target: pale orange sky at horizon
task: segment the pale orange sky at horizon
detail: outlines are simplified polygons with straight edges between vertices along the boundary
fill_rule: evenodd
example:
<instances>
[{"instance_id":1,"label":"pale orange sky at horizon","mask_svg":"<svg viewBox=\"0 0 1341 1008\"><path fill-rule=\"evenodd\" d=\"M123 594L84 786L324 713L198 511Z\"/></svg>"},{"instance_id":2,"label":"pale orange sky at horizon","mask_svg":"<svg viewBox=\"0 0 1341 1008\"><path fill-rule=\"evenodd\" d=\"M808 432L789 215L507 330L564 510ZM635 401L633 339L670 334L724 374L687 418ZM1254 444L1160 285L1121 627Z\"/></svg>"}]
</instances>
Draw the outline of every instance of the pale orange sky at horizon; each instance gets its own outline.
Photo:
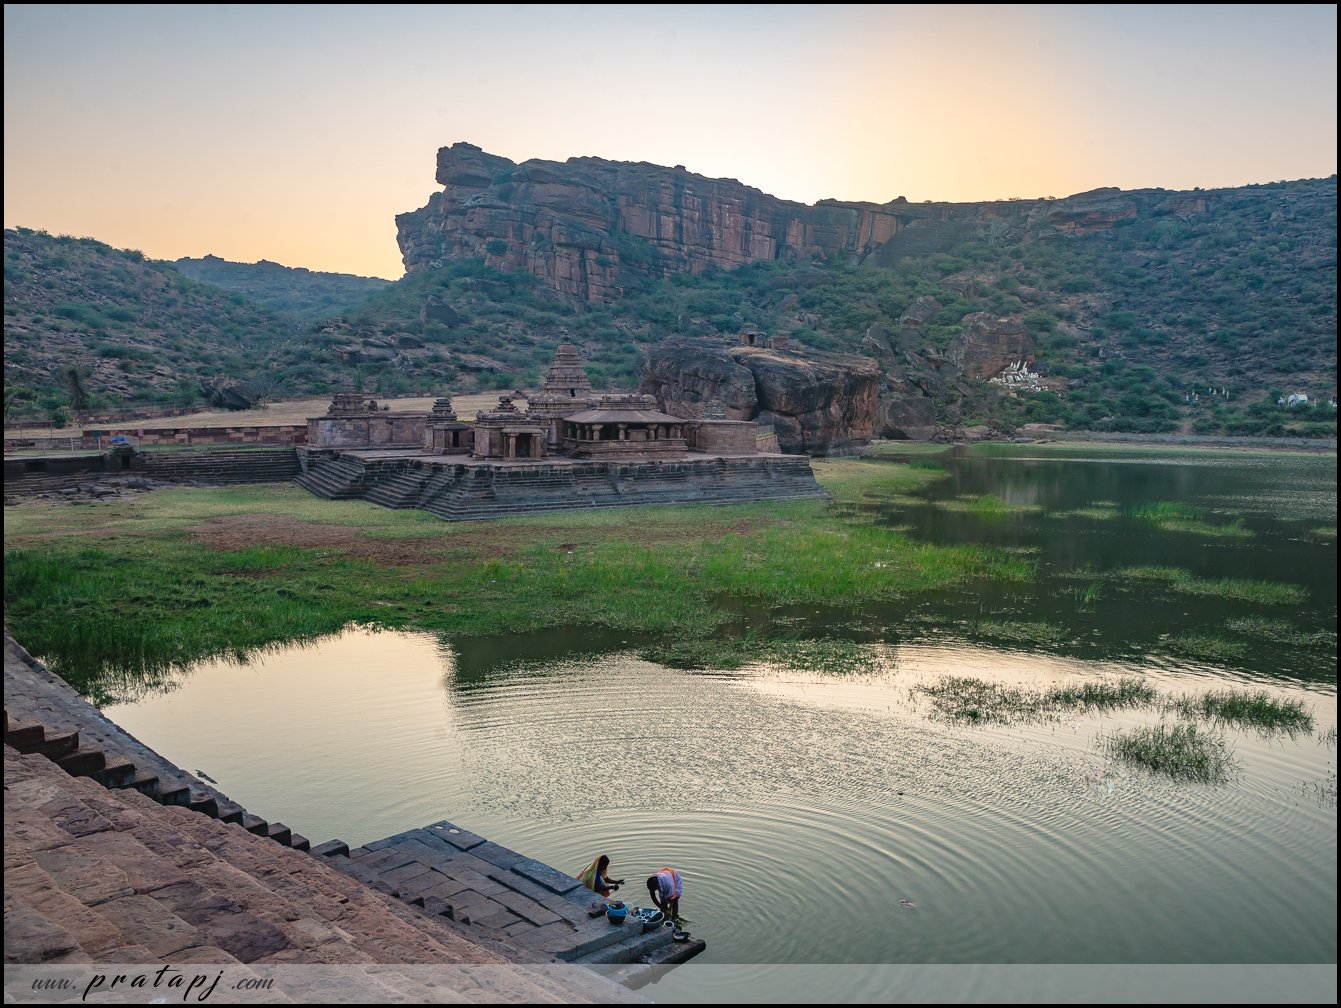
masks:
<instances>
[{"instance_id":1,"label":"pale orange sky at horizon","mask_svg":"<svg viewBox=\"0 0 1341 1008\"><path fill-rule=\"evenodd\" d=\"M433 192L436 150L462 140L517 161L592 156L684 166L706 176L731 177L788 200L959 201L1066 195L1099 187L1191 189L1336 174L1336 6L1328 5L661 6L243 5L18 5L5 7L5 224L85 236L162 259L203 255L394 278L402 273L393 216L422 206Z\"/></svg>"}]
</instances>

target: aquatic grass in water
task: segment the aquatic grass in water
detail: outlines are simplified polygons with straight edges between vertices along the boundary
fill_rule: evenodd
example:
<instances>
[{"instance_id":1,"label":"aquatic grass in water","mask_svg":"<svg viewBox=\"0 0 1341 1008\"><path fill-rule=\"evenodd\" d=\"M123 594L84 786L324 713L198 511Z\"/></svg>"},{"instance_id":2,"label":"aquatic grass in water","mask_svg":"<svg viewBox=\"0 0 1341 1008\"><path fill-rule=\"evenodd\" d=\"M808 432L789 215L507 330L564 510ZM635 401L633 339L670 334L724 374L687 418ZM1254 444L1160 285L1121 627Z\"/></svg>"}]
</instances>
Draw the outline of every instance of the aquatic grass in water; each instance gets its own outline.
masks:
<instances>
[{"instance_id":1,"label":"aquatic grass in water","mask_svg":"<svg viewBox=\"0 0 1341 1008\"><path fill-rule=\"evenodd\" d=\"M876 650L869 645L834 637L812 638L769 638L752 633L739 637L718 635L680 638L658 642L640 650L639 657L672 667L692 669L737 669L749 664L767 662L787 669L839 675L874 674L883 671L886 666Z\"/></svg>"},{"instance_id":2,"label":"aquatic grass in water","mask_svg":"<svg viewBox=\"0 0 1341 1008\"><path fill-rule=\"evenodd\" d=\"M1172 699L1169 703L1169 708L1185 718L1197 718L1270 732L1296 733L1313 731L1314 719L1301 699L1276 699L1265 691L1251 691L1226 689L1213 691L1196 696L1184 696Z\"/></svg>"},{"instance_id":3,"label":"aquatic grass in water","mask_svg":"<svg viewBox=\"0 0 1341 1008\"><path fill-rule=\"evenodd\" d=\"M1104 740L1104 749L1113 757L1129 765L1140 766L1176 780L1206 783L1225 783L1233 777L1238 767L1224 736L1190 724L1167 725L1162 723L1113 733Z\"/></svg>"},{"instance_id":4,"label":"aquatic grass in water","mask_svg":"<svg viewBox=\"0 0 1341 1008\"><path fill-rule=\"evenodd\" d=\"M1337 530L1335 526L1319 527L1311 529L1310 533L1313 537L1324 540L1335 540L1337 537Z\"/></svg>"},{"instance_id":5,"label":"aquatic grass in water","mask_svg":"<svg viewBox=\"0 0 1341 1008\"><path fill-rule=\"evenodd\" d=\"M973 724L990 723L1010 724L1025 721L1051 720L1084 709L1104 711L1153 705L1159 696L1141 677L1122 677L1116 681L1102 680L1075 682L1055 685L1042 692L994 683L971 677L945 676L933 684L916 687L931 698L934 711L942 717Z\"/></svg>"},{"instance_id":6,"label":"aquatic grass in water","mask_svg":"<svg viewBox=\"0 0 1341 1008\"><path fill-rule=\"evenodd\" d=\"M1245 539L1253 537L1254 532L1244 527L1242 518L1237 518L1226 524L1219 525L1208 521L1204 509L1177 502L1155 502L1135 506L1127 513L1134 519L1146 521L1165 531L1174 531L1214 537Z\"/></svg>"},{"instance_id":7,"label":"aquatic grass in water","mask_svg":"<svg viewBox=\"0 0 1341 1008\"><path fill-rule=\"evenodd\" d=\"M1075 603L1075 612L1080 613L1094 613L1097 608L1097 603L1102 599L1102 586L1097 583L1082 587L1078 586L1064 589L1063 593L1073 598Z\"/></svg>"},{"instance_id":8,"label":"aquatic grass in water","mask_svg":"<svg viewBox=\"0 0 1341 1008\"><path fill-rule=\"evenodd\" d=\"M983 637L1019 644L1056 645L1063 642L1067 635L1064 629L1059 625L1043 622L981 621L975 625L976 632Z\"/></svg>"},{"instance_id":9,"label":"aquatic grass in water","mask_svg":"<svg viewBox=\"0 0 1341 1008\"><path fill-rule=\"evenodd\" d=\"M1043 510L1040 505L1011 503L988 493L987 495L968 495L946 500L936 501L935 506L943 510L960 513L966 513L987 520L999 520L1010 516L1039 513Z\"/></svg>"},{"instance_id":10,"label":"aquatic grass in water","mask_svg":"<svg viewBox=\"0 0 1341 1008\"><path fill-rule=\"evenodd\" d=\"M1095 521L1104 521L1114 519L1120 516L1121 511L1116 507L1101 506L1096 504L1067 510L1049 512L1048 517L1058 519L1083 519Z\"/></svg>"},{"instance_id":11,"label":"aquatic grass in water","mask_svg":"<svg viewBox=\"0 0 1341 1008\"><path fill-rule=\"evenodd\" d=\"M918 690L930 697L935 712L949 719L974 724L992 723L1007 724L1041 717L1047 714L1043 696L1035 692L991 682L973 677L945 676L933 684L917 686Z\"/></svg>"},{"instance_id":12,"label":"aquatic grass in water","mask_svg":"<svg viewBox=\"0 0 1341 1008\"><path fill-rule=\"evenodd\" d=\"M823 638L774 641L768 652L771 660L793 670L845 675L860 674L876 674L887 668L876 649L868 645L839 638L825 637Z\"/></svg>"},{"instance_id":13,"label":"aquatic grass in water","mask_svg":"<svg viewBox=\"0 0 1341 1008\"><path fill-rule=\"evenodd\" d=\"M1295 646L1313 648L1328 647L1335 649L1337 640L1336 635L1323 632L1306 632L1285 621L1269 619L1265 617L1250 616L1226 620L1225 625L1226 629L1243 635Z\"/></svg>"},{"instance_id":14,"label":"aquatic grass in water","mask_svg":"<svg viewBox=\"0 0 1341 1008\"><path fill-rule=\"evenodd\" d=\"M1219 662L1226 662L1243 658L1248 652L1248 647L1243 642L1210 635L1188 633L1170 639L1169 644L1176 652L1196 658Z\"/></svg>"},{"instance_id":15,"label":"aquatic grass in water","mask_svg":"<svg viewBox=\"0 0 1341 1008\"><path fill-rule=\"evenodd\" d=\"M1150 705L1156 701L1158 694L1142 677L1121 677L1116 682L1104 680L1062 684L1049 689L1046 695L1047 702L1061 707L1074 708L1082 707L1109 710Z\"/></svg>"},{"instance_id":16,"label":"aquatic grass in water","mask_svg":"<svg viewBox=\"0 0 1341 1008\"><path fill-rule=\"evenodd\" d=\"M1300 586L1278 582L1232 578L1210 579L1199 578L1184 569L1154 566L1123 567L1111 575L1117 580L1160 583L1174 591L1188 594L1237 599L1261 604L1276 605L1299 603L1307 599L1309 593Z\"/></svg>"}]
</instances>

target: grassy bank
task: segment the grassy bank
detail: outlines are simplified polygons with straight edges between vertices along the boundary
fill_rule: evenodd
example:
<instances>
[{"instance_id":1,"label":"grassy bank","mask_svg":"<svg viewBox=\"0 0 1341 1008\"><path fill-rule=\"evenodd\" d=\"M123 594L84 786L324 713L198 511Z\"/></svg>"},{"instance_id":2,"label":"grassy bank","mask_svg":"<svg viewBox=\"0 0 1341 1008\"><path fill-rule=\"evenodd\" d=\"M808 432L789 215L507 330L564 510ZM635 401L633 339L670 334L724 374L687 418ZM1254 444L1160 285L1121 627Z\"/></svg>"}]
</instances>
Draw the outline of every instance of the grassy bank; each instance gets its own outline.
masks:
<instances>
[{"instance_id":1,"label":"grassy bank","mask_svg":"<svg viewBox=\"0 0 1341 1008\"><path fill-rule=\"evenodd\" d=\"M870 496L913 490L944 473L885 462L817 462L815 471L836 501L770 502L743 506L638 508L474 523L445 523L421 512L388 510L360 502L326 502L288 485L160 491L107 504L78 507L40 502L6 508L5 604L8 626L32 652L45 655L59 673L89 691L106 665L152 672L166 665L334 631L349 622L461 634L492 634L566 625L604 627L673 638L690 648L729 618L729 600L742 599L768 606L804 603L843 605L896 598L982 579L1029 580L1035 569L1030 559L975 545L938 546L915 542L897 530L876 525L857 504Z\"/></svg>"}]
</instances>

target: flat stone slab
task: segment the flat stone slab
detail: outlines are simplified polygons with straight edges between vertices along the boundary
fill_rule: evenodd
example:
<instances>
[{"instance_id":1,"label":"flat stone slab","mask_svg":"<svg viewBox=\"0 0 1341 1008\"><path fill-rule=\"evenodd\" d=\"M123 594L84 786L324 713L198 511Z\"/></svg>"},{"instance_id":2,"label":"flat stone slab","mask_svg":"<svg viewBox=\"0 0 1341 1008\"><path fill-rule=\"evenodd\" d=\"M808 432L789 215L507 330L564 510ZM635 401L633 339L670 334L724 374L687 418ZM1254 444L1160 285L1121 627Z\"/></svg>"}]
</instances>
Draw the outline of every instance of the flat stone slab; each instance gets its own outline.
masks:
<instances>
[{"instance_id":1,"label":"flat stone slab","mask_svg":"<svg viewBox=\"0 0 1341 1008\"><path fill-rule=\"evenodd\" d=\"M566 894L581 886L581 881L533 859L523 859L512 866L513 871L558 895Z\"/></svg>"},{"instance_id":2,"label":"flat stone slab","mask_svg":"<svg viewBox=\"0 0 1341 1008\"><path fill-rule=\"evenodd\" d=\"M522 855L491 841L487 841L471 849L471 855L499 868L508 869L527 859Z\"/></svg>"},{"instance_id":3,"label":"flat stone slab","mask_svg":"<svg viewBox=\"0 0 1341 1008\"><path fill-rule=\"evenodd\" d=\"M487 842L485 838L456 826L444 820L424 828L431 831L455 847L461 850L469 850Z\"/></svg>"}]
</instances>

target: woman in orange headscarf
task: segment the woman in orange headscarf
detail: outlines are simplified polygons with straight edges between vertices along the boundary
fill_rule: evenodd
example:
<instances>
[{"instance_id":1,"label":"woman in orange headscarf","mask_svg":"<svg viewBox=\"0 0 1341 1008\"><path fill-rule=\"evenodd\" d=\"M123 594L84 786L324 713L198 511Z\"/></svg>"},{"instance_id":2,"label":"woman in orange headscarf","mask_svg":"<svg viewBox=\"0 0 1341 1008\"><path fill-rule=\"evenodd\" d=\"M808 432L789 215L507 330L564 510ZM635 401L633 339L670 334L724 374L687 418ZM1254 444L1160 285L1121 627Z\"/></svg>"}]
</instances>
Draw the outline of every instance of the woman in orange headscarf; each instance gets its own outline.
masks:
<instances>
[{"instance_id":1,"label":"woman in orange headscarf","mask_svg":"<svg viewBox=\"0 0 1341 1008\"><path fill-rule=\"evenodd\" d=\"M592 861L577 877L586 887L603 897L607 897L625 881L621 879L613 879L609 877L610 858L606 855L602 854Z\"/></svg>"}]
</instances>

